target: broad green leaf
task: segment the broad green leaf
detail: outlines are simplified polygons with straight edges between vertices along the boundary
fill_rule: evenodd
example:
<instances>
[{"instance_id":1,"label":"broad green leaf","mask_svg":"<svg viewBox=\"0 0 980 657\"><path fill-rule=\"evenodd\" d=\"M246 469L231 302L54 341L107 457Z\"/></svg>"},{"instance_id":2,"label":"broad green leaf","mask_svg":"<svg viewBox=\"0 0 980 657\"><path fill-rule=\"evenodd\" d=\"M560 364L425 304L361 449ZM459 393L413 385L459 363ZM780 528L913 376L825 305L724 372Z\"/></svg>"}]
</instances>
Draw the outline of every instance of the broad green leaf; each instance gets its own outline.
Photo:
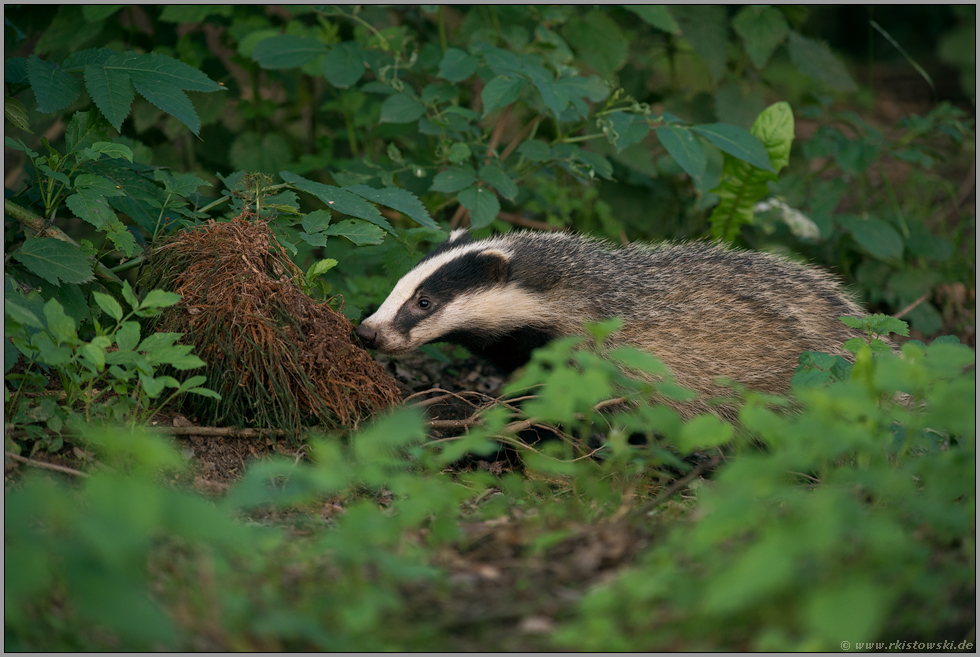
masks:
<instances>
[{"instance_id":1,"label":"broad green leaf","mask_svg":"<svg viewBox=\"0 0 980 657\"><path fill-rule=\"evenodd\" d=\"M125 352L131 352L135 350L140 340L140 324L135 321L128 321L123 323L117 331L114 337L117 345L119 349Z\"/></svg>"},{"instance_id":2,"label":"broad green leaf","mask_svg":"<svg viewBox=\"0 0 980 657\"><path fill-rule=\"evenodd\" d=\"M82 283L90 281L94 278L92 263L79 247L68 242L52 238L29 238L23 244L11 257L21 263L32 273L55 285L62 283Z\"/></svg>"},{"instance_id":3,"label":"broad green leaf","mask_svg":"<svg viewBox=\"0 0 980 657\"><path fill-rule=\"evenodd\" d=\"M594 174L608 180L612 180L612 165L607 159L597 153L581 149L577 149L573 157L588 166L593 171L590 175Z\"/></svg>"},{"instance_id":4,"label":"broad green leaf","mask_svg":"<svg viewBox=\"0 0 980 657\"><path fill-rule=\"evenodd\" d=\"M301 222L302 227L309 233L323 232L329 225L331 217L329 210L320 209L307 214Z\"/></svg>"},{"instance_id":5,"label":"broad green leaf","mask_svg":"<svg viewBox=\"0 0 980 657\"><path fill-rule=\"evenodd\" d=\"M186 94L179 88L171 84L153 79L139 80L134 76L132 82L137 92L153 105L159 109L175 117L185 125L196 135L200 133L201 122L192 104Z\"/></svg>"},{"instance_id":6,"label":"broad green leaf","mask_svg":"<svg viewBox=\"0 0 980 657\"><path fill-rule=\"evenodd\" d=\"M66 203L73 213L78 217L93 225L96 229L102 229L108 224L118 220L105 198L97 189L80 188L66 199Z\"/></svg>"},{"instance_id":7,"label":"broad green leaf","mask_svg":"<svg viewBox=\"0 0 980 657\"><path fill-rule=\"evenodd\" d=\"M174 88L189 91L212 92L226 90L223 86L219 85L198 69L171 57L156 53L140 54L125 52L114 56L106 60L104 66L108 69L114 69L131 76L133 81L156 86L168 85Z\"/></svg>"},{"instance_id":8,"label":"broad green leaf","mask_svg":"<svg viewBox=\"0 0 980 657\"><path fill-rule=\"evenodd\" d=\"M324 274L338 264L338 260L331 258L326 258L318 261L309 267L307 273L307 277L312 278Z\"/></svg>"},{"instance_id":9,"label":"broad green leaf","mask_svg":"<svg viewBox=\"0 0 980 657\"><path fill-rule=\"evenodd\" d=\"M67 343L71 344L77 340L76 326L74 320L64 312L62 305L56 299L51 299L43 306L43 312L46 320L47 330L55 339L60 344Z\"/></svg>"},{"instance_id":10,"label":"broad green leaf","mask_svg":"<svg viewBox=\"0 0 980 657\"><path fill-rule=\"evenodd\" d=\"M851 234L855 241L867 252L873 256L885 260L896 260L902 257L904 249L904 243L899 233L888 223L873 216L839 215L836 218L837 223Z\"/></svg>"},{"instance_id":11,"label":"broad green leaf","mask_svg":"<svg viewBox=\"0 0 980 657\"><path fill-rule=\"evenodd\" d=\"M167 380L176 381L170 377L149 377L140 371L139 376L140 382L147 396L152 399L160 395L167 385ZM174 387L179 387L179 385Z\"/></svg>"},{"instance_id":12,"label":"broad green leaf","mask_svg":"<svg viewBox=\"0 0 980 657\"><path fill-rule=\"evenodd\" d=\"M461 191L458 197L460 202L470 213L470 227L476 229L489 225L496 217L500 210L500 205L495 195L486 189L473 186Z\"/></svg>"},{"instance_id":13,"label":"broad green leaf","mask_svg":"<svg viewBox=\"0 0 980 657\"><path fill-rule=\"evenodd\" d=\"M124 194L118 187L105 177L94 174L85 173L77 175L74 181L74 185L77 190L85 190L90 193L105 196L120 196Z\"/></svg>"},{"instance_id":14,"label":"broad green leaf","mask_svg":"<svg viewBox=\"0 0 980 657\"><path fill-rule=\"evenodd\" d=\"M28 121L27 110L21 102L12 96L5 96L5 117L13 126L30 134L33 134Z\"/></svg>"},{"instance_id":15,"label":"broad green leaf","mask_svg":"<svg viewBox=\"0 0 980 657\"><path fill-rule=\"evenodd\" d=\"M95 291L93 295L96 302L103 311L118 322L123 318L123 311L121 306L115 298L109 295Z\"/></svg>"},{"instance_id":16,"label":"broad green leaf","mask_svg":"<svg viewBox=\"0 0 980 657\"><path fill-rule=\"evenodd\" d=\"M62 69L77 72L84 72L84 69L90 65L99 66L103 65L106 60L116 55L117 51L107 48L89 48L74 52L67 57L62 63Z\"/></svg>"},{"instance_id":17,"label":"broad green leaf","mask_svg":"<svg viewBox=\"0 0 980 657\"><path fill-rule=\"evenodd\" d=\"M91 343L82 345L80 352L85 360L89 361L93 365L95 370L100 372L104 369L106 362L106 351Z\"/></svg>"},{"instance_id":18,"label":"broad green leaf","mask_svg":"<svg viewBox=\"0 0 980 657\"><path fill-rule=\"evenodd\" d=\"M284 69L300 67L327 53L327 47L317 40L312 38L286 34L267 38L257 43L252 53L252 59L265 69Z\"/></svg>"},{"instance_id":19,"label":"broad green leaf","mask_svg":"<svg viewBox=\"0 0 980 657\"><path fill-rule=\"evenodd\" d=\"M765 67L774 51L786 38L789 32L789 28L782 11L774 7L756 6L745 6L735 17L732 22L732 26L742 39L746 51L756 68L761 69Z\"/></svg>"},{"instance_id":20,"label":"broad green leaf","mask_svg":"<svg viewBox=\"0 0 980 657\"><path fill-rule=\"evenodd\" d=\"M457 48L448 48L445 53L439 65L439 76L452 82L461 82L475 73L479 62L477 58Z\"/></svg>"},{"instance_id":21,"label":"broad green leaf","mask_svg":"<svg viewBox=\"0 0 980 657\"><path fill-rule=\"evenodd\" d=\"M383 241L385 233L380 227L360 220L348 219L332 225L324 231L324 234L334 236L344 237L352 242L356 245L381 244Z\"/></svg>"},{"instance_id":22,"label":"broad green leaf","mask_svg":"<svg viewBox=\"0 0 980 657\"><path fill-rule=\"evenodd\" d=\"M106 134L99 124L95 112L75 112L66 130L65 138L66 142L66 153L72 153L84 149L106 139Z\"/></svg>"},{"instance_id":23,"label":"broad green leaf","mask_svg":"<svg viewBox=\"0 0 980 657\"><path fill-rule=\"evenodd\" d=\"M406 190L394 188L375 189L361 184L346 187L342 188L375 203L394 209L406 215L420 225L435 229L439 228L422 203L415 195Z\"/></svg>"},{"instance_id":24,"label":"broad green leaf","mask_svg":"<svg viewBox=\"0 0 980 657\"><path fill-rule=\"evenodd\" d=\"M519 191L517 186L514 182L500 167L497 163L492 162L480 168L479 175L480 179L490 184L500 195L509 200L513 201L516 197Z\"/></svg>"},{"instance_id":25,"label":"broad green leaf","mask_svg":"<svg viewBox=\"0 0 980 657\"><path fill-rule=\"evenodd\" d=\"M44 326L32 311L20 305L15 303L9 299L4 299L5 311L5 317L8 317L15 321L30 327L43 330Z\"/></svg>"},{"instance_id":26,"label":"broad green leaf","mask_svg":"<svg viewBox=\"0 0 980 657\"><path fill-rule=\"evenodd\" d=\"M175 343L182 335L181 333L169 332L157 332L150 335L142 341L136 351L149 353L166 349L172 347Z\"/></svg>"},{"instance_id":27,"label":"broad green leaf","mask_svg":"<svg viewBox=\"0 0 980 657\"><path fill-rule=\"evenodd\" d=\"M448 159L454 164L458 164L469 159L472 154L471 150L466 143L459 142L455 142L450 148L447 154Z\"/></svg>"},{"instance_id":28,"label":"broad green leaf","mask_svg":"<svg viewBox=\"0 0 980 657\"><path fill-rule=\"evenodd\" d=\"M665 5L623 5L623 7L634 13L650 25L668 33L678 35L681 33L680 27L670 11L669 6Z\"/></svg>"},{"instance_id":29,"label":"broad green leaf","mask_svg":"<svg viewBox=\"0 0 980 657\"><path fill-rule=\"evenodd\" d=\"M657 127L655 131L657 136L661 143L668 152L677 162L692 178L697 179L704 173L707 163L707 154L703 146L692 133L689 129L678 126L669 125Z\"/></svg>"},{"instance_id":30,"label":"broad green leaf","mask_svg":"<svg viewBox=\"0 0 980 657\"><path fill-rule=\"evenodd\" d=\"M172 306L179 302L183 297L179 294L165 291L163 290L155 289L148 292L140 305L140 309L162 308Z\"/></svg>"},{"instance_id":31,"label":"broad green leaf","mask_svg":"<svg viewBox=\"0 0 980 657\"><path fill-rule=\"evenodd\" d=\"M522 155L532 161L546 161L552 159L552 152L550 146L543 141L535 139L524 141L517 149L517 153Z\"/></svg>"},{"instance_id":32,"label":"broad green leaf","mask_svg":"<svg viewBox=\"0 0 980 657\"><path fill-rule=\"evenodd\" d=\"M109 158L118 158L133 162L133 152L129 147L123 144L118 144L106 141L99 141L92 144L90 148L93 152L105 155Z\"/></svg>"},{"instance_id":33,"label":"broad green leaf","mask_svg":"<svg viewBox=\"0 0 980 657\"><path fill-rule=\"evenodd\" d=\"M768 153L759 139L749 132L736 126L720 123L701 125L690 128L695 132L703 136L722 151L766 171L774 172Z\"/></svg>"},{"instance_id":34,"label":"broad green leaf","mask_svg":"<svg viewBox=\"0 0 980 657\"><path fill-rule=\"evenodd\" d=\"M132 257L141 250L135 239L135 237L129 229L117 219L116 219L107 226L106 231L107 236L113 244L115 248L121 252L127 258Z\"/></svg>"},{"instance_id":35,"label":"broad green leaf","mask_svg":"<svg viewBox=\"0 0 980 657\"><path fill-rule=\"evenodd\" d=\"M684 38L689 42L694 52L701 56L707 66L712 79L716 83L720 81L724 75L729 56L728 30L729 20L726 7L715 5L677 5L671 7L671 12L680 24Z\"/></svg>"},{"instance_id":36,"label":"broad green leaf","mask_svg":"<svg viewBox=\"0 0 980 657\"><path fill-rule=\"evenodd\" d=\"M334 46L324 59L323 66L324 77L334 86L340 88L349 88L361 79L365 71L364 60L357 42L349 41Z\"/></svg>"},{"instance_id":37,"label":"broad green leaf","mask_svg":"<svg viewBox=\"0 0 980 657\"><path fill-rule=\"evenodd\" d=\"M76 100L81 91L82 85L80 80L74 76L62 70L52 63L42 60L36 55L31 55L27 60L27 71L32 90L38 103L38 110L45 113L54 112L63 109Z\"/></svg>"},{"instance_id":38,"label":"broad green leaf","mask_svg":"<svg viewBox=\"0 0 980 657\"><path fill-rule=\"evenodd\" d=\"M611 131L606 131L607 138L619 152L628 147L639 142L649 134L650 130L649 123L642 117L632 113L624 112L616 112L606 117L611 125Z\"/></svg>"},{"instance_id":39,"label":"broad green leaf","mask_svg":"<svg viewBox=\"0 0 980 657\"><path fill-rule=\"evenodd\" d=\"M765 109L756 119L751 129L751 133L761 142L768 154L772 170L777 173L788 165L791 148L795 133L795 126L794 117L790 105L785 102L777 102Z\"/></svg>"},{"instance_id":40,"label":"broad green leaf","mask_svg":"<svg viewBox=\"0 0 980 657\"><path fill-rule=\"evenodd\" d=\"M400 93L387 97L381 107L381 112L380 121L383 123L409 123L417 120L425 113L425 107L412 95L408 93Z\"/></svg>"},{"instance_id":41,"label":"broad green leaf","mask_svg":"<svg viewBox=\"0 0 980 657\"><path fill-rule=\"evenodd\" d=\"M856 84L841 61L837 58L826 44L803 36L795 31L789 31L789 37L788 48L791 59L803 74L836 90L844 92L852 92L858 89Z\"/></svg>"},{"instance_id":42,"label":"broad green leaf","mask_svg":"<svg viewBox=\"0 0 980 657\"><path fill-rule=\"evenodd\" d=\"M489 81L484 87L481 93L481 98L483 106L483 115L485 116L495 110L515 102L526 85L526 80L510 75L498 75Z\"/></svg>"},{"instance_id":43,"label":"broad green leaf","mask_svg":"<svg viewBox=\"0 0 980 657\"><path fill-rule=\"evenodd\" d=\"M593 9L580 18L574 18L567 23L563 32L563 36L581 60L598 73L602 78L607 78L625 64L629 43L617 24L602 9Z\"/></svg>"},{"instance_id":44,"label":"broad green leaf","mask_svg":"<svg viewBox=\"0 0 980 657\"><path fill-rule=\"evenodd\" d=\"M86 67L84 76L86 89L98 108L114 128L119 131L125 118L129 115L134 98L134 91L132 83L128 74L116 67L90 65ZM116 59L114 57L106 62Z\"/></svg>"},{"instance_id":45,"label":"broad green leaf","mask_svg":"<svg viewBox=\"0 0 980 657\"><path fill-rule=\"evenodd\" d=\"M476 173L471 165L457 165L439 173L434 178L430 190L439 192L450 193L461 191L476 182Z\"/></svg>"},{"instance_id":46,"label":"broad green leaf","mask_svg":"<svg viewBox=\"0 0 980 657\"><path fill-rule=\"evenodd\" d=\"M538 66L536 67L527 67L528 73L532 83L540 94L545 105L558 121L561 116L571 102L570 95L567 90L555 82L554 76L548 69Z\"/></svg>"},{"instance_id":47,"label":"broad green leaf","mask_svg":"<svg viewBox=\"0 0 980 657\"><path fill-rule=\"evenodd\" d=\"M719 446L729 442L733 435L733 426L713 415L701 415L687 422L682 426L677 442L677 447L683 452L688 453L696 450Z\"/></svg>"},{"instance_id":48,"label":"broad green leaf","mask_svg":"<svg viewBox=\"0 0 980 657\"><path fill-rule=\"evenodd\" d=\"M327 205L330 210L337 212L364 219L382 228L390 233L394 233L394 229L381 215L376 207L367 202L362 198L340 188L308 180L288 171L281 171L280 176L284 181L293 185L297 188L315 196Z\"/></svg>"}]
</instances>

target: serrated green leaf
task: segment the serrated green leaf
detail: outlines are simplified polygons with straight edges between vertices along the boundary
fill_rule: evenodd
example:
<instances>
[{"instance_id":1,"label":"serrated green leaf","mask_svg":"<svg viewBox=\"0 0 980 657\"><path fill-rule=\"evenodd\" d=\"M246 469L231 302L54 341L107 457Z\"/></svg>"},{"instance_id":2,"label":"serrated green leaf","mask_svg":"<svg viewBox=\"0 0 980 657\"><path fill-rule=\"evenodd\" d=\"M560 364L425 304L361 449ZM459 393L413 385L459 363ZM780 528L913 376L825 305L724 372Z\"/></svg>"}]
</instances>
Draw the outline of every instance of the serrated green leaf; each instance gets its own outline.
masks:
<instances>
[{"instance_id":1,"label":"serrated green leaf","mask_svg":"<svg viewBox=\"0 0 980 657\"><path fill-rule=\"evenodd\" d=\"M30 310L8 299L4 299L5 313L5 317L8 317L14 321L33 328L42 329L45 327L35 314Z\"/></svg>"},{"instance_id":2,"label":"serrated green leaf","mask_svg":"<svg viewBox=\"0 0 980 657\"><path fill-rule=\"evenodd\" d=\"M364 219L382 228L389 233L394 233L394 229L380 213L376 207L367 202L362 198L340 188L308 180L288 171L281 171L280 176L284 181L293 185L297 188L315 196L327 205L330 210L337 212Z\"/></svg>"},{"instance_id":3,"label":"serrated green leaf","mask_svg":"<svg viewBox=\"0 0 980 657\"><path fill-rule=\"evenodd\" d=\"M183 298L180 294L169 292L162 290L156 289L148 292L140 305L140 309L146 309L170 307L179 302Z\"/></svg>"},{"instance_id":4,"label":"serrated green leaf","mask_svg":"<svg viewBox=\"0 0 980 657\"><path fill-rule=\"evenodd\" d=\"M460 202L470 213L470 226L475 229L487 226L496 218L500 210L500 205L495 195L489 190L473 186L461 191L458 197Z\"/></svg>"},{"instance_id":5,"label":"serrated green leaf","mask_svg":"<svg viewBox=\"0 0 980 657\"><path fill-rule=\"evenodd\" d=\"M75 177L74 184L77 191L85 190L93 195L112 196L120 196L124 194L118 187L105 177L95 174L83 173Z\"/></svg>"},{"instance_id":6,"label":"serrated green leaf","mask_svg":"<svg viewBox=\"0 0 980 657\"><path fill-rule=\"evenodd\" d=\"M704 173L707 163L707 154L703 146L694 136L689 129L678 126L669 125L656 127L655 133L663 146L688 175L695 179L699 179Z\"/></svg>"},{"instance_id":7,"label":"serrated green leaf","mask_svg":"<svg viewBox=\"0 0 980 657\"><path fill-rule=\"evenodd\" d=\"M53 238L29 238L11 257L22 264L32 273L55 285L60 282L73 283L82 283L90 281L94 278L92 261L76 245Z\"/></svg>"},{"instance_id":8,"label":"serrated green leaf","mask_svg":"<svg viewBox=\"0 0 980 657\"><path fill-rule=\"evenodd\" d=\"M109 158L118 158L133 162L133 152L127 145L104 141L100 141L92 144L90 148L93 152L99 153L105 155Z\"/></svg>"},{"instance_id":9,"label":"serrated green leaf","mask_svg":"<svg viewBox=\"0 0 980 657\"><path fill-rule=\"evenodd\" d=\"M60 345L66 343L71 344L77 340L76 326L74 320L64 312L62 305L56 299L51 299L43 306L43 313L45 317L47 330Z\"/></svg>"},{"instance_id":10,"label":"serrated green leaf","mask_svg":"<svg viewBox=\"0 0 980 657\"><path fill-rule=\"evenodd\" d=\"M359 220L348 219L332 225L325 230L323 234L327 235L343 237L351 241L356 245L381 244L384 239L384 231L378 226Z\"/></svg>"},{"instance_id":11,"label":"serrated green leaf","mask_svg":"<svg viewBox=\"0 0 980 657\"><path fill-rule=\"evenodd\" d=\"M65 136L67 153L72 153L91 146L96 142L104 140L106 136L104 129L100 127L95 113L85 112L76 112L69 123Z\"/></svg>"},{"instance_id":12,"label":"serrated green leaf","mask_svg":"<svg viewBox=\"0 0 980 657\"><path fill-rule=\"evenodd\" d=\"M45 113L54 112L65 108L77 99L82 89L82 83L78 78L60 69L53 63L42 60L36 55L31 55L27 60L27 72L32 90L38 103L38 110Z\"/></svg>"},{"instance_id":13,"label":"serrated green leaf","mask_svg":"<svg viewBox=\"0 0 980 657\"><path fill-rule=\"evenodd\" d=\"M434 178L429 190L438 192L449 193L457 192L467 188L476 182L476 173L472 166L468 165L457 165L439 173Z\"/></svg>"},{"instance_id":14,"label":"serrated green leaf","mask_svg":"<svg viewBox=\"0 0 980 657\"><path fill-rule=\"evenodd\" d=\"M759 139L749 132L736 126L721 123L694 126L690 129L703 136L722 151L765 171L774 172L768 153Z\"/></svg>"},{"instance_id":15,"label":"serrated green leaf","mask_svg":"<svg viewBox=\"0 0 980 657\"><path fill-rule=\"evenodd\" d=\"M307 272L307 277L312 278L324 274L338 264L338 260L331 258L327 258L318 261L312 265L310 267Z\"/></svg>"},{"instance_id":16,"label":"serrated green leaf","mask_svg":"<svg viewBox=\"0 0 980 657\"><path fill-rule=\"evenodd\" d=\"M160 395L163 391L167 384L167 379L176 381L170 377L151 377L139 372L139 379L144 391L149 398L153 399Z\"/></svg>"},{"instance_id":17,"label":"serrated green leaf","mask_svg":"<svg viewBox=\"0 0 980 657\"><path fill-rule=\"evenodd\" d=\"M134 321L128 321L123 323L117 331L114 337L117 345L119 349L125 352L133 352L140 341L140 326L138 322Z\"/></svg>"},{"instance_id":18,"label":"serrated green leaf","mask_svg":"<svg viewBox=\"0 0 980 657\"><path fill-rule=\"evenodd\" d=\"M312 38L286 34L271 37L258 42L252 53L252 59L265 69L284 69L300 67L327 53L327 49L324 44Z\"/></svg>"},{"instance_id":19,"label":"serrated green leaf","mask_svg":"<svg viewBox=\"0 0 980 657\"><path fill-rule=\"evenodd\" d=\"M678 35L681 33L680 27L670 12L668 5L623 5L623 7L634 13L650 25L668 33Z\"/></svg>"},{"instance_id":20,"label":"serrated green leaf","mask_svg":"<svg viewBox=\"0 0 980 657\"><path fill-rule=\"evenodd\" d=\"M786 38L789 32L789 28L782 11L773 7L755 6L745 6L735 17L732 22L732 26L742 39L746 51L756 68L761 69L765 67L774 51Z\"/></svg>"},{"instance_id":21,"label":"serrated green leaf","mask_svg":"<svg viewBox=\"0 0 980 657\"><path fill-rule=\"evenodd\" d=\"M302 227L309 233L316 233L325 230L329 225L331 217L329 210L316 210L306 215L301 222Z\"/></svg>"},{"instance_id":22,"label":"serrated green leaf","mask_svg":"<svg viewBox=\"0 0 980 657\"><path fill-rule=\"evenodd\" d=\"M513 201L516 197L519 191L517 186L511 178L502 170L498 164L491 162L492 163L482 166L479 172L479 178L492 186L500 195L509 200Z\"/></svg>"},{"instance_id":23,"label":"serrated green leaf","mask_svg":"<svg viewBox=\"0 0 980 657\"><path fill-rule=\"evenodd\" d=\"M481 93L481 98L483 106L483 116L487 115L493 111L511 104L515 102L526 85L526 80L512 75L498 75L489 81L484 87Z\"/></svg>"},{"instance_id":24,"label":"serrated green leaf","mask_svg":"<svg viewBox=\"0 0 980 657\"><path fill-rule=\"evenodd\" d=\"M380 121L383 123L409 123L417 120L425 113L425 108L415 97L408 93L398 93L385 99L381 107Z\"/></svg>"},{"instance_id":25,"label":"serrated green leaf","mask_svg":"<svg viewBox=\"0 0 980 657\"><path fill-rule=\"evenodd\" d=\"M110 207L105 197L96 189L80 188L66 199L66 204L76 216L91 224L97 229L101 229L118 219Z\"/></svg>"},{"instance_id":26,"label":"serrated green leaf","mask_svg":"<svg viewBox=\"0 0 980 657\"><path fill-rule=\"evenodd\" d=\"M134 98L134 91L132 83L128 74L116 67L109 68L105 65L88 65L85 70L84 77L86 89L98 108L114 128L119 131L125 118L129 115ZM115 56L106 61L114 60Z\"/></svg>"},{"instance_id":27,"label":"serrated green leaf","mask_svg":"<svg viewBox=\"0 0 980 657\"><path fill-rule=\"evenodd\" d=\"M791 148L795 134L795 123L791 107L785 102L777 102L767 108L757 117L751 129L751 133L757 137L767 151L773 171L777 173L788 165Z\"/></svg>"},{"instance_id":28,"label":"serrated green leaf","mask_svg":"<svg viewBox=\"0 0 980 657\"><path fill-rule=\"evenodd\" d=\"M171 84L154 79L147 79L139 80L133 75L132 82L134 87L146 100L159 109L173 116L185 125L196 135L200 133L201 122L190 100L182 90Z\"/></svg>"},{"instance_id":29,"label":"serrated green leaf","mask_svg":"<svg viewBox=\"0 0 980 657\"><path fill-rule=\"evenodd\" d=\"M471 150L467 144L462 142L455 142L450 148L447 154L447 158L454 164L458 164L469 159L472 155Z\"/></svg>"},{"instance_id":30,"label":"serrated green leaf","mask_svg":"<svg viewBox=\"0 0 980 657\"><path fill-rule=\"evenodd\" d=\"M123 311L121 306L115 298L106 294L98 292L93 292L93 296L96 302L103 311L118 322L123 318Z\"/></svg>"},{"instance_id":31,"label":"serrated green leaf","mask_svg":"<svg viewBox=\"0 0 980 657\"><path fill-rule=\"evenodd\" d=\"M334 86L340 88L349 88L361 79L365 71L364 59L357 42L349 41L334 46L323 60L323 72L326 79Z\"/></svg>"},{"instance_id":32,"label":"serrated green leaf","mask_svg":"<svg viewBox=\"0 0 980 657\"><path fill-rule=\"evenodd\" d=\"M438 225L431 217L422 202L413 194L406 190L394 188L375 189L361 184L346 187L342 188L375 203L394 209L404 214L422 226L438 229Z\"/></svg>"},{"instance_id":33,"label":"serrated green leaf","mask_svg":"<svg viewBox=\"0 0 980 657\"><path fill-rule=\"evenodd\" d=\"M117 54L117 52L109 48L88 48L70 54L62 63L62 68L66 70L71 70L81 72L89 65L96 65L100 66L109 58Z\"/></svg>"},{"instance_id":34,"label":"serrated green leaf","mask_svg":"<svg viewBox=\"0 0 980 657\"><path fill-rule=\"evenodd\" d=\"M126 226L116 219L105 228L107 236L113 244L115 248L121 252L127 258L134 256L140 249L133 234Z\"/></svg>"},{"instance_id":35,"label":"serrated green leaf","mask_svg":"<svg viewBox=\"0 0 980 657\"><path fill-rule=\"evenodd\" d=\"M21 102L12 96L5 96L5 118L12 123L15 127L31 134L34 134L30 127L27 115L27 110Z\"/></svg>"},{"instance_id":36,"label":"serrated green leaf","mask_svg":"<svg viewBox=\"0 0 980 657\"><path fill-rule=\"evenodd\" d=\"M439 65L439 76L452 82L461 82L475 73L479 62L477 58L457 48L447 48L443 57Z\"/></svg>"},{"instance_id":37,"label":"serrated green leaf","mask_svg":"<svg viewBox=\"0 0 980 657\"><path fill-rule=\"evenodd\" d=\"M95 370L100 372L104 369L106 362L106 354L104 349L100 349L95 345L90 343L82 345L80 352L85 360L89 361L93 365Z\"/></svg>"}]
</instances>

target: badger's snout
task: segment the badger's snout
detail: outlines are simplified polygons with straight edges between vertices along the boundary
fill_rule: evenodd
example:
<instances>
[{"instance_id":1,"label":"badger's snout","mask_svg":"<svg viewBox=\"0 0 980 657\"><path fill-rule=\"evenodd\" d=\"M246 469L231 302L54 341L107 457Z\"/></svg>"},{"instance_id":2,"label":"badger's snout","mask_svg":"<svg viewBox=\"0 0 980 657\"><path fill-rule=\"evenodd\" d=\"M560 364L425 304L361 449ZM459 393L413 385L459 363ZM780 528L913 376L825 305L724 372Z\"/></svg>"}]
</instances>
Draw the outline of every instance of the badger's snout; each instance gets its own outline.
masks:
<instances>
[{"instance_id":1,"label":"badger's snout","mask_svg":"<svg viewBox=\"0 0 980 657\"><path fill-rule=\"evenodd\" d=\"M365 348L369 348L374 349L378 347L378 333L375 328L365 323L361 323L355 331Z\"/></svg>"}]
</instances>

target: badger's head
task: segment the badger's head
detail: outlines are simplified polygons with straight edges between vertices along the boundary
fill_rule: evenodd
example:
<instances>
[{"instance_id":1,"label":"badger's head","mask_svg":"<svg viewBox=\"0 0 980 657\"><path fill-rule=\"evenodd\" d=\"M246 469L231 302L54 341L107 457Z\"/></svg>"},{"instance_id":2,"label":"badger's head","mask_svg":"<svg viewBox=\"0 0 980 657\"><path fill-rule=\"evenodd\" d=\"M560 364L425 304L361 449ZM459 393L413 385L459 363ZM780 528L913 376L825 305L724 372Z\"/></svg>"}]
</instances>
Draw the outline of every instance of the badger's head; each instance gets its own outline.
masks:
<instances>
[{"instance_id":1,"label":"badger's head","mask_svg":"<svg viewBox=\"0 0 980 657\"><path fill-rule=\"evenodd\" d=\"M356 331L365 346L387 352L404 352L428 343L443 340L471 346L491 343L494 339L523 329L540 314L539 299L513 278L512 254L504 240L472 241L465 230L453 231L448 241L429 254L401 279L378 310L362 322Z\"/></svg>"}]
</instances>

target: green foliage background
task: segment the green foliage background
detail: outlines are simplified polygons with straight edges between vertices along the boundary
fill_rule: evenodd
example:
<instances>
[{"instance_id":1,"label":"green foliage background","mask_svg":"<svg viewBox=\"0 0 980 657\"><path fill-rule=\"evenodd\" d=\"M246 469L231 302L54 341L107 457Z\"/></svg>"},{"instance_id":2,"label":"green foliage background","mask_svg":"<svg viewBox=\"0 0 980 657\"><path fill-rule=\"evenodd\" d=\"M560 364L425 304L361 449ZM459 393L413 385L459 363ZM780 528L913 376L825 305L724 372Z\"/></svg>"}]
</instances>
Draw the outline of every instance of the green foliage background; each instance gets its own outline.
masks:
<instances>
[{"instance_id":1,"label":"green foliage background","mask_svg":"<svg viewBox=\"0 0 980 657\"><path fill-rule=\"evenodd\" d=\"M952 332L971 345L975 337L975 219L962 177L975 157L975 7L409 6L9 6L5 12L5 450L15 455L76 451L103 464L77 486L45 477L15 478L5 493L5 648L42 650L115 649L456 649L472 645L527 649L836 649L842 642L894 637L975 640L975 388L972 351L954 338L905 344L899 359L873 339L906 326L881 315L865 320L869 343L852 343L856 363L804 353L791 401L745 394L737 427L706 415L686 422L650 401L651 384L627 378L614 363L662 375L662 366L638 353L616 352L610 362L568 340L542 350L508 394L537 393L521 412L497 406L460 440L428 443L418 418L404 410L355 435L312 438L312 463L265 460L218 501L164 483L183 461L172 448L139 427L172 394L215 395L195 375L181 381L157 369L194 370L201 362L171 334L146 334L137 321L176 301L165 292L132 287L146 251L160 235L249 211L268 221L304 271L303 289L325 299L342 292L345 312L357 320L449 228L468 224L479 234L522 227L566 227L619 240L715 238L797 256L834 268L874 310L903 314L918 339ZM488 618L514 608L550 623L544 634L491 631L489 622L439 619L424 610L447 594L462 595L443 557L467 552L467 526L502 518L514 523L521 563L558 558L595 527L640 533L650 544L599 585L584 581L565 602L522 594L526 584L486 603ZM490 453L523 422L549 422L607 436L598 459L583 459L586 448L562 443L523 449L524 474L443 470L465 454ZM895 70L912 79L921 99L901 117L883 116ZM636 404L612 419L593 410L614 393ZM710 481L682 479L703 456L719 467ZM325 521L313 510L325 499L341 500L343 514ZM675 502L673 481L691 485L689 497ZM37 395L54 378L66 397ZM628 443L630 433L648 435L646 447ZM666 380L659 394L684 394Z\"/></svg>"}]
</instances>

